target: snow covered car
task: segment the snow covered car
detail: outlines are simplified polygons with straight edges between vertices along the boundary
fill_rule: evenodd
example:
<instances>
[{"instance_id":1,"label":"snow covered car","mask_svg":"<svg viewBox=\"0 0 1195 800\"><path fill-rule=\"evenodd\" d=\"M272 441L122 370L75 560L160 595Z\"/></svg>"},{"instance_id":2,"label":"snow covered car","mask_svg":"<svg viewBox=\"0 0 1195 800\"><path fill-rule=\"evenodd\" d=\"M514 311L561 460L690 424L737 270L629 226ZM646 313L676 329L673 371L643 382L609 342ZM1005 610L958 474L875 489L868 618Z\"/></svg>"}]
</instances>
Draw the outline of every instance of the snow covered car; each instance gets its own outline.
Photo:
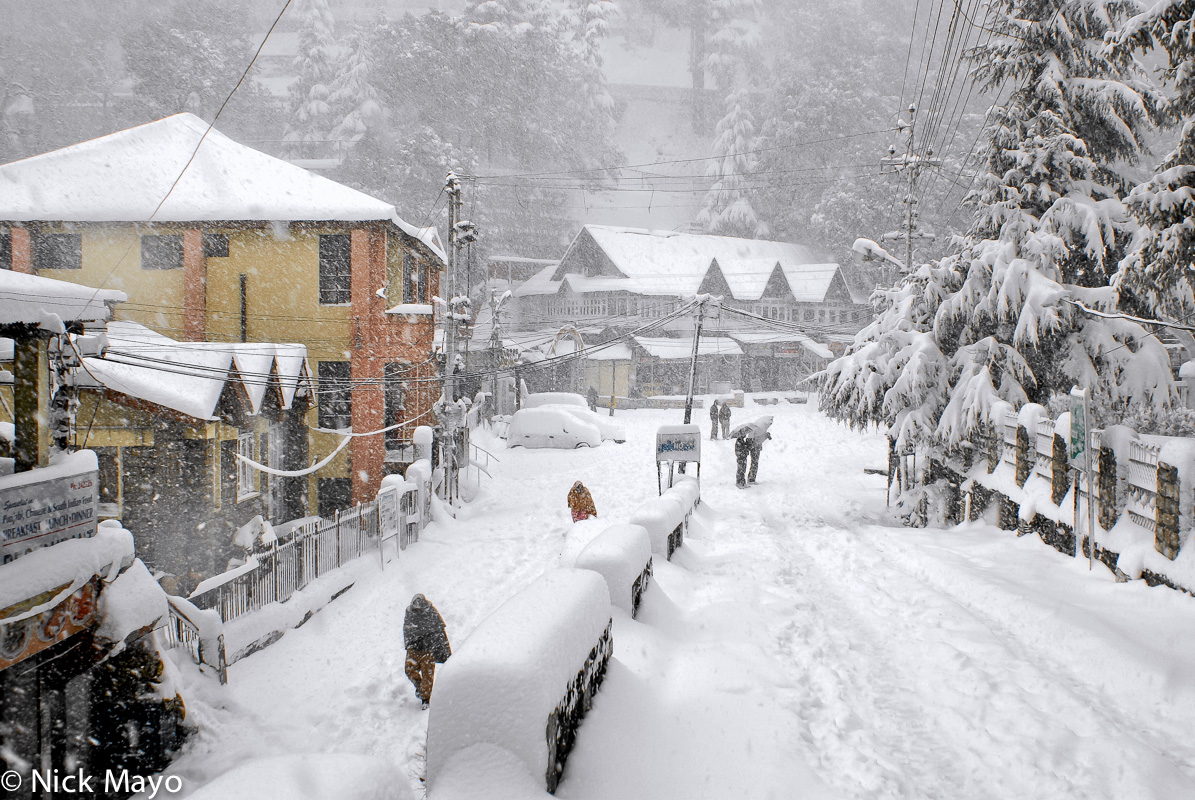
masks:
<instances>
[{"instance_id":1,"label":"snow covered car","mask_svg":"<svg viewBox=\"0 0 1195 800\"><path fill-rule=\"evenodd\" d=\"M531 393L524 401L524 408L552 408L571 414L580 421L598 428L603 441L609 440L621 444L626 441L625 428L610 421L609 418L589 410L586 399L578 394L559 392Z\"/></svg>"},{"instance_id":2,"label":"snow covered car","mask_svg":"<svg viewBox=\"0 0 1195 800\"><path fill-rule=\"evenodd\" d=\"M524 408L535 408L545 406L565 406L576 407L588 410L589 406L586 398L579 394L562 392L544 392L527 394L522 404Z\"/></svg>"},{"instance_id":3,"label":"snow covered car","mask_svg":"<svg viewBox=\"0 0 1195 800\"><path fill-rule=\"evenodd\" d=\"M597 427L579 419L563 407L542 407L538 408L525 408L516 412L512 417L507 435L508 447L549 448L570 449L599 446L602 441L601 432Z\"/></svg>"},{"instance_id":4,"label":"snow covered car","mask_svg":"<svg viewBox=\"0 0 1195 800\"><path fill-rule=\"evenodd\" d=\"M552 408L566 412L583 422L592 425L597 428L603 441L610 440L620 444L626 441L625 429L620 425L611 422L609 417L605 417L599 412L595 413L587 408L578 408L572 405L564 406L552 406L548 405L541 408Z\"/></svg>"}]
</instances>

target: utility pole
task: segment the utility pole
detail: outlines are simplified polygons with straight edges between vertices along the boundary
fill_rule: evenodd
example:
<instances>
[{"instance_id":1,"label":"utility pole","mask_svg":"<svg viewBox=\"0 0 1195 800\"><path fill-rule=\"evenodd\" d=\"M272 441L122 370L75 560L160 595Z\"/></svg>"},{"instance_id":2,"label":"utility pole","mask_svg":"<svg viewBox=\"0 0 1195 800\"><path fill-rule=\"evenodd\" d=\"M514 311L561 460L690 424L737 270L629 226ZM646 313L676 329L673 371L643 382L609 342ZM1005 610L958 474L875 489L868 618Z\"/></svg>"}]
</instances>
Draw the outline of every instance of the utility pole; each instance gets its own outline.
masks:
<instances>
[{"instance_id":1,"label":"utility pole","mask_svg":"<svg viewBox=\"0 0 1195 800\"><path fill-rule=\"evenodd\" d=\"M456 257L456 223L458 214L461 190L459 180L454 172L449 172L446 180L445 189L448 196L448 215L447 282L444 341L445 355L444 398L449 404L455 401L455 379L454 375L456 351L455 289Z\"/></svg>"},{"instance_id":2,"label":"utility pole","mask_svg":"<svg viewBox=\"0 0 1195 800\"><path fill-rule=\"evenodd\" d=\"M451 171L446 177L445 190L449 200L448 207L447 300L445 306L445 328L444 332L445 368L442 399L437 408L442 432L448 443L448 454L444 460L445 472L446 499L451 502L454 491L458 490L458 472L460 463L456 448L458 430L468 423L456 405L457 381L455 373L458 354L457 336L461 319L467 319L468 299L458 303L456 272L460 248L477 240L474 224L460 219L461 189L460 179Z\"/></svg>"},{"instance_id":3,"label":"utility pole","mask_svg":"<svg viewBox=\"0 0 1195 800\"><path fill-rule=\"evenodd\" d=\"M941 167L941 159L933 158L933 148L927 148L925 155L918 155L915 150L916 105L908 106L909 121L899 120L898 130L906 134L905 152L898 156L895 144L889 147L889 156L881 159L881 171L886 167L897 174L903 172L907 180L906 194L902 201L906 207L904 229L883 234L882 241L905 240L905 270L910 271L914 268L913 255L914 242L931 241L936 238L934 234L918 230L916 183L923 169Z\"/></svg>"},{"instance_id":4,"label":"utility pole","mask_svg":"<svg viewBox=\"0 0 1195 800\"><path fill-rule=\"evenodd\" d=\"M698 296L698 314L690 367L687 396L685 409L684 424L690 424L692 411L699 346L707 304L711 299L709 295Z\"/></svg>"}]
</instances>

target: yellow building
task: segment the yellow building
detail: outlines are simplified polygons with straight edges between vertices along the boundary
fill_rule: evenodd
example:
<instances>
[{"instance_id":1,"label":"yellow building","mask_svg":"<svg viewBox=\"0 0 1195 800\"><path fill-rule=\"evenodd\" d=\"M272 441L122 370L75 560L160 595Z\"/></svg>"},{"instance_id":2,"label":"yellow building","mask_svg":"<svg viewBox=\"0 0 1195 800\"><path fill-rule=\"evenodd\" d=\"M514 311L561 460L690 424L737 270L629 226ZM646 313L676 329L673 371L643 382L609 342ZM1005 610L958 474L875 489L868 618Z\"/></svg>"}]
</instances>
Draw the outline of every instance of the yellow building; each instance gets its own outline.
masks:
<instances>
[{"instance_id":1,"label":"yellow building","mask_svg":"<svg viewBox=\"0 0 1195 800\"><path fill-rule=\"evenodd\" d=\"M415 425L432 423L431 404L437 398L433 298L437 294L444 256L433 229L417 229L398 218L394 206L232 141L193 115L181 114L0 167L0 263L0 267L127 293L129 299L116 315L180 341L255 343L291 342L304 345L316 380L316 399L307 415L312 463L330 454L342 439L333 433L315 431L350 427L359 434L405 423L388 434L358 437L334 460L308 477L308 512L326 511L373 496L384 474L401 468L411 450L405 445Z\"/></svg>"}]
</instances>

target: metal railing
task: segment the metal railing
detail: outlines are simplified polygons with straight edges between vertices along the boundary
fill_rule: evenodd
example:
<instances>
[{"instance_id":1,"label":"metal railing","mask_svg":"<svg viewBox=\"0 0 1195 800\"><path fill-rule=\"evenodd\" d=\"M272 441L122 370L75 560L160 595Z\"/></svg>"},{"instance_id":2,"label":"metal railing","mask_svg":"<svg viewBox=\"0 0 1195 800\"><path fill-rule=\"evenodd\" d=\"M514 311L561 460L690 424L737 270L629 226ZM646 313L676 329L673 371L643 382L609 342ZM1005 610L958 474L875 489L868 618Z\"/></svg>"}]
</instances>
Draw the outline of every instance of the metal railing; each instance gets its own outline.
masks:
<instances>
[{"instance_id":1,"label":"metal railing","mask_svg":"<svg viewBox=\"0 0 1195 800\"><path fill-rule=\"evenodd\" d=\"M1052 479L1053 470L1052 466L1054 435L1054 422L1049 419L1041 419L1037 424L1034 438L1036 454L1034 465L1034 473L1048 481Z\"/></svg>"},{"instance_id":2,"label":"metal railing","mask_svg":"<svg viewBox=\"0 0 1195 800\"><path fill-rule=\"evenodd\" d=\"M1003 429L1003 445L1001 459L1003 462L1009 464L1015 471L1017 456L1017 430L1019 423L1019 416L1015 413L1009 413L1004 420Z\"/></svg>"},{"instance_id":3,"label":"metal railing","mask_svg":"<svg viewBox=\"0 0 1195 800\"><path fill-rule=\"evenodd\" d=\"M249 564L254 568L233 570L228 580L190 597L190 601L199 609L216 609L225 623L272 603L284 601L315 579L364 554L371 546L375 546L379 534L377 500L342 512L338 511L331 519L314 520L296 528L290 540L259 547L251 553Z\"/></svg>"},{"instance_id":4,"label":"metal railing","mask_svg":"<svg viewBox=\"0 0 1195 800\"><path fill-rule=\"evenodd\" d=\"M1127 473L1126 511L1132 521L1152 533L1156 533L1156 520L1159 454L1160 448L1135 439L1130 442L1129 452L1130 456Z\"/></svg>"},{"instance_id":5,"label":"metal railing","mask_svg":"<svg viewBox=\"0 0 1195 800\"><path fill-rule=\"evenodd\" d=\"M167 649L182 648L188 651L193 661L200 666L209 666L215 669L221 686L227 683L227 662L224 636L222 632L206 639L201 635L201 627L194 618L202 612L185 599L167 595L168 605L168 618L164 630L165 645Z\"/></svg>"},{"instance_id":6,"label":"metal railing","mask_svg":"<svg viewBox=\"0 0 1195 800\"><path fill-rule=\"evenodd\" d=\"M260 546L252 552L246 565L226 573L228 578L188 598L198 609L215 609L223 622L228 622L276 602L284 602L311 582L378 547L384 533L387 539L397 534L402 549L418 539L419 533L428 521L425 509L421 508L419 486L413 485L403 492L384 492L375 500L337 513L331 518L315 519L296 526L288 540Z\"/></svg>"}]
</instances>

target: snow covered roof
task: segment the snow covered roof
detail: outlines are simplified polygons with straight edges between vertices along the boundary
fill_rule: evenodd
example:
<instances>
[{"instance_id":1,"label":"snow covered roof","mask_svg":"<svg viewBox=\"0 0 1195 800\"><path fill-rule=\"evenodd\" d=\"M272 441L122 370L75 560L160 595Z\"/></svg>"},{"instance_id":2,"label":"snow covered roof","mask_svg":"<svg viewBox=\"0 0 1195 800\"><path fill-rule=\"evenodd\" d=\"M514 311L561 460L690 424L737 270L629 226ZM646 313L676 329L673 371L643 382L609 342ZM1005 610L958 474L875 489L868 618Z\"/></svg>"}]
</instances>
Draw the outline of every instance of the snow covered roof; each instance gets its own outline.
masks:
<instances>
[{"instance_id":1,"label":"snow covered roof","mask_svg":"<svg viewBox=\"0 0 1195 800\"><path fill-rule=\"evenodd\" d=\"M282 408L289 408L300 385L311 382L305 346L298 344L177 342L133 321L113 321L108 326L109 349L106 358L85 358L86 371L83 380L89 376L105 388L203 420L217 420L216 408L229 380L238 380L249 399L251 414L259 413L268 388L278 389Z\"/></svg>"},{"instance_id":2,"label":"snow covered roof","mask_svg":"<svg viewBox=\"0 0 1195 800\"><path fill-rule=\"evenodd\" d=\"M691 359L693 348L692 338L643 337L634 335L633 340L653 357L663 360ZM742 356L743 352L737 343L730 338L716 337L718 338L704 337L699 342L698 355Z\"/></svg>"},{"instance_id":3,"label":"snow covered roof","mask_svg":"<svg viewBox=\"0 0 1195 800\"><path fill-rule=\"evenodd\" d=\"M0 269L0 324L52 324L54 314L63 322L98 322L108 320L111 312L110 304L127 300L126 293L119 291L93 288L48 278Z\"/></svg>"},{"instance_id":4,"label":"snow covered roof","mask_svg":"<svg viewBox=\"0 0 1195 800\"><path fill-rule=\"evenodd\" d=\"M780 263L780 268L783 272L791 288L794 299L799 302L823 302L839 270L838 264L812 264L796 265Z\"/></svg>"},{"instance_id":5,"label":"snow covered roof","mask_svg":"<svg viewBox=\"0 0 1195 800\"><path fill-rule=\"evenodd\" d=\"M629 346L624 343L620 342L618 343L604 347L598 350L591 351L587 349L585 353L585 358L595 361L623 361L632 359L632 352Z\"/></svg>"},{"instance_id":6,"label":"snow covered roof","mask_svg":"<svg viewBox=\"0 0 1195 800\"><path fill-rule=\"evenodd\" d=\"M732 298L742 301L755 301L761 298L772 275L779 267L779 262L774 259L757 259L752 258L729 261L724 265L718 261L718 267L731 291Z\"/></svg>"},{"instance_id":7,"label":"snow covered roof","mask_svg":"<svg viewBox=\"0 0 1195 800\"><path fill-rule=\"evenodd\" d=\"M519 297L537 295L552 294L558 291L561 285L561 281L552 278L557 268L557 263L546 266L514 289L514 296Z\"/></svg>"},{"instance_id":8,"label":"snow covered roof","mask_svg":"<svg viewBox=\"0 0 1195 800\"><path fill-rule=\"evenodd\" d=\"M121 222L170 221L302 221L325 220L354 221L387 220L426 245L443 261L444 253L434 228L417 228L400 219L393 205L236 142L190 113L181 113L81 143L0 166L0 219L15 221Z\"/></svg>"},{"instance_id":9,"label":"snow covered roof","mask_svg":"<svg viewBox=\"0 0 1195 800\"><path fill-rule=\"evenodd\" d=\"M596 225L586 225L574 240L553 277L560 281L567 274L575 291L592 291L596 289L580 289L572 280L590 253L588 239L593 241L613 266L613 272L587 273L589 277L624 278L623 288L636 293L687 296L697 292L712 262L716 260L725 274L762 272L760 264L798 266L819 261L813 251L803 246L785 242ZM743 291L750 291L751 278L743 277ZM762 275L765 284L769 275Z\"/></svg>"},{"instance_id":10,"label":"snow covered roof","mask_svg":"<svg viewBox=\"0 0 1195 800\"><path fill-rule=\"evenodd\" d=\"M741 344L779 344L796 343L801 345L811 352L823 358L831 358L833 354L828 347L812 339L807 335L795 332L762 332L756 331L750 332L728 331L728 336Z\"/></svg>"}]
</instances>

